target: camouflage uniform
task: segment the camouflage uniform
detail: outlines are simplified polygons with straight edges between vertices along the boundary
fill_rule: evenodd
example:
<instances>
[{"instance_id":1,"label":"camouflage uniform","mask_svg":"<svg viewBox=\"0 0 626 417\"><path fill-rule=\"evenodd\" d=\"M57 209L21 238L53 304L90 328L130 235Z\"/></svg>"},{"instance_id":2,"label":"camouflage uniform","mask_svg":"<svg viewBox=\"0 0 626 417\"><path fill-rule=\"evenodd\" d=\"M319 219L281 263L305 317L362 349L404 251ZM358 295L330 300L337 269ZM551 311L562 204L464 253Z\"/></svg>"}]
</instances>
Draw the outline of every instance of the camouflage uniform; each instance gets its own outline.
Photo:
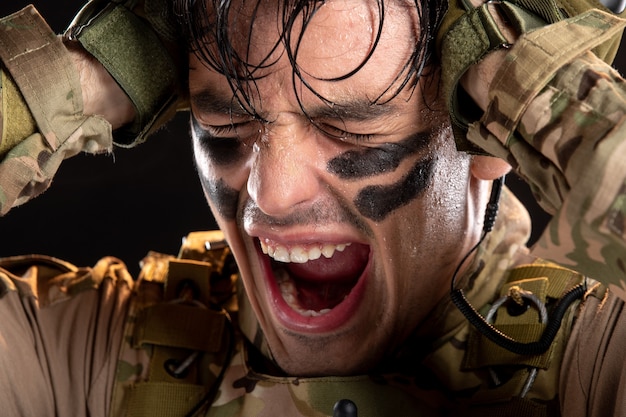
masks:
<instances>
[{"instance_id":1,"label":"camouflage uniform","mask_svg":"<svg viewBox=\"0 0 626 417\"><path fill-rule=\"evenodd\" d=\"M623 298L624 208L624 163L620 153L624 100L623 83L617 74L587 51L595 41L623 23L599 11L524 35L510 53L492 86L492 104L481 120L470 126L469 139L491 152L508 160L531 184L538 198L556 216L534 252L590 275L610 287L566 270L561 280L544 277L540 262L523 246L528 236L529 219L520 204L506 191L502 198L501 214L494 229L480 248L469 271L461 280L471 303L485 314L495 300L521 286L541 295L541 302L552 303L569 287L582 281L589 288L583 302L568 310L557 338L546 353L529 357L509 355L481 339L448 299L443 301L389 363L376 374L346 377L303 378L279 375L243 292L237 290L236 271L229 268L227 247L205 253L189 242L178 257L151 253L145 260L140 280L132 281L121 261L106 257L94 267L81 269L48 257L5 258L0 265L0 403L7 415L184 415L200 404L199 413L209 416L329 416L336 401L348 397L359 406L359 416L470 415L538 415L597 416L620 415L626 410L626 374L623 345L626 329ZM12 59L32 54L27 63L46 62L49 52L60 55L60 68L69 68L58 39L45 33L30 10L26 12L24 25L4 24L0 54L4 64L2 92L2 130L0 175L2 212L32 197L47 186L60 160L78 151L107 151L111 145L111 134L105 121L81 115L80 89L74 76L60 71L29 88L28 77L43 72ZM495 323L515 331L518 321L538 322L533 308L517 318L499 311ZM537 270L507 283L513 267L532 263ZM15 120L32 116L32 132L18 131ZM16 49L28 41L32 47ZM219 236L207 239L218 244Z\"/></svg>"}]
</instances>

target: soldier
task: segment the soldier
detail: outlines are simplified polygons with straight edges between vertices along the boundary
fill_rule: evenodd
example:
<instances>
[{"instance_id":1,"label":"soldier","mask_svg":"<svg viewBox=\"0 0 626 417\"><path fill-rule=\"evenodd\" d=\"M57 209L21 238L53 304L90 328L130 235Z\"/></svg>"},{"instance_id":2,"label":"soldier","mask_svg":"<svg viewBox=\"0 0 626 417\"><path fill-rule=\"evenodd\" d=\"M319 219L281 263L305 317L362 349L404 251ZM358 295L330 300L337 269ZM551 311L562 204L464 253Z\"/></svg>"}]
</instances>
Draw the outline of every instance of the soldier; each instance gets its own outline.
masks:
<instances>
[{"instance_id":1,"label":"soldier","mask_svg":"<svg viewBox=\"0 0 626 417\"><path fill-rule=\"evenodd\" d=\"M177 257L152 253L145 259L139 281L132 280L119 260L104 258L91 269L44 257L18 257L2 260L0 323L0 398L9 415L317 416L512 415L622 415L625 411L623 351L624 247L623 81L609 65L625 22L601 4L505 1L471 5L461 2L348 1L204 2L153 0L140 3L90 2L60 41L31 7L1 21L3 126L0 204L4 213L45 189L62 159L81 151L97 152L141 142L178 109L189 108L196 168L220 232L190 234ZM534 251L525 247L530 224L521 204L501 185L511 166L529 182L539 202L555 216Z\"/></svg>"}]
</instances>

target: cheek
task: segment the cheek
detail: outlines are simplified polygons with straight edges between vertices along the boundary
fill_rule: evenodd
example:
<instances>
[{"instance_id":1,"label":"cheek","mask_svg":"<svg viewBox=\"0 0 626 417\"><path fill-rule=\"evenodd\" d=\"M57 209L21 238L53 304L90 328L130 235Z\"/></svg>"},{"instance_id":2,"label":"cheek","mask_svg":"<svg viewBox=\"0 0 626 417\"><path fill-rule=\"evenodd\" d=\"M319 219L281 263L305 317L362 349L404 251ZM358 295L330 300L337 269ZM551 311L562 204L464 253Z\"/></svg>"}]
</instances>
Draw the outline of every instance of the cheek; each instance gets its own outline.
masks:
<instances>
[{"instance_id":1,"label":"cheek","mask_svg":"<svg viewBox=\"0 0 626 417\"><path fill-rule=\"evenodd\" d=\"M376 222L382 221L398 209L411 203L422 195L430 183L435 165L431 157L418 157L432 136L430 132L416 134L396 143L383 144L379 146L356 151L352 150L344 153L330 160L327 166L327 171L343 180L362 180L371 179L370 185L362 188L358 191L353 201L354 205L361 215ZM411 166L406 173L406 166ZM384 180L390 177L394 180ZM383 178L383 175L391 175Z\"/></svg>"},{"instance_id":2,"label":"cheek","mask_svg":"<svg viewBox=\"0 0 626 417\"><path fill-rule=\"evenodd\" d=\"M229 152L209 146L204 142L198 139L194 133L193 145L195 161L201 184L214 214L223 218L228 221L234 220L236 216L240 192L247 178L245 164L246 160L245 153Z\"/></svg>"},{"instance_id":3,"label":"cheek","mask_svg":"<svg viewBox=\"0 0 626 417\"><path fill-rule=\"evenodd\" d=\"M358 194L354 202L356 207L362 215L377 222L383 221L385 218L396 210L410 203L420 197L427 188L430 183L433 173L433 168L434 164L432 159L426 159L419 162L403 177L397 182L387 185L374 185L363 188Z\"/></svg>"},{"instance_id":4,"label":"cheek","mask_svg":"<svg viewBox=\"0 0 626 417\"><path fill-rule=\"evenodd\" d=\"M239 194L238 190L229 186L220 178L215 181L212 181L201 175L201 183L210 204L216 215L220 216L226 220L231 221L235 220L237 211Z\"/></svg>"}]
</instances>

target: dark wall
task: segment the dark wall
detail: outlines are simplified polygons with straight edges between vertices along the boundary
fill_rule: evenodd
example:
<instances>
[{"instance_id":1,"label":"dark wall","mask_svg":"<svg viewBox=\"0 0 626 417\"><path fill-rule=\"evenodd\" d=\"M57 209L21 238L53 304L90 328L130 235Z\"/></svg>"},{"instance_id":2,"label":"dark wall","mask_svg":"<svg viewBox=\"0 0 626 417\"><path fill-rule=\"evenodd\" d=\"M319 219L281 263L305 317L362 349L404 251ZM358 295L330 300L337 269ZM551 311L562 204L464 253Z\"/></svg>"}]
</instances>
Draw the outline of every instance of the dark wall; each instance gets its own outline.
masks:
<instances>
[{"instance_id":1,"label":"dark wall","mask_svg":"<svg viewBox=\"0 0 626 417\"><path fill-rule=\"evenodd\" d=\"M58 257L80 265L91 265L104 255L117 256L126 262L131 272L138 272L138 263L148 250L177 254L181 238L191 231L215 228L215 224L203 196L193 167L186 114L179 114L174 120L146 143L135 149L117 149L113 155L80 155L64 162L49 191L21 207L14 209L0 221L0 257L28 253L42 253ZM63 31L84 0L38 0L32 1L56 32ZM534 240L548 219L528 195L527 187L516 177L509 176L508 183L527 205L536 222ZM0 1L0 17L14 12L30 2L23 0ZM620 51L616 66L623 69L624 52Z\"/></svg>"}]
</instances>

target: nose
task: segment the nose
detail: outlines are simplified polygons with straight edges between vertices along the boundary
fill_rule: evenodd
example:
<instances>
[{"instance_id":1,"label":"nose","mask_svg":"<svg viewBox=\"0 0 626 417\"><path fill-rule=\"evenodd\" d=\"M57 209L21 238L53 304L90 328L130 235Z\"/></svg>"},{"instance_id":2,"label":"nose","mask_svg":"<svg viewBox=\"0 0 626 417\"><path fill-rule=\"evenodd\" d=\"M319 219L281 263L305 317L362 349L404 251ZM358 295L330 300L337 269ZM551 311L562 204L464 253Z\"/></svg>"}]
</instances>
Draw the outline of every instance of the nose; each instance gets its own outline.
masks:
<instances>
[{"instance_id":1,"label":"nose","mask_svg":"<svg viewBox=\"0 0 626 417\"><path fill-rule=\"evenodd\" d=\"M312 203L320 190L318 171L320 160L319 152L316 144L315 135L311 127L290 124L275 126L267 126L262 140L255 144L255 155L248 180L247 187L250 196L262 212L270 216L278 217L285 216Z\"/></svg>"}]
</instances>

